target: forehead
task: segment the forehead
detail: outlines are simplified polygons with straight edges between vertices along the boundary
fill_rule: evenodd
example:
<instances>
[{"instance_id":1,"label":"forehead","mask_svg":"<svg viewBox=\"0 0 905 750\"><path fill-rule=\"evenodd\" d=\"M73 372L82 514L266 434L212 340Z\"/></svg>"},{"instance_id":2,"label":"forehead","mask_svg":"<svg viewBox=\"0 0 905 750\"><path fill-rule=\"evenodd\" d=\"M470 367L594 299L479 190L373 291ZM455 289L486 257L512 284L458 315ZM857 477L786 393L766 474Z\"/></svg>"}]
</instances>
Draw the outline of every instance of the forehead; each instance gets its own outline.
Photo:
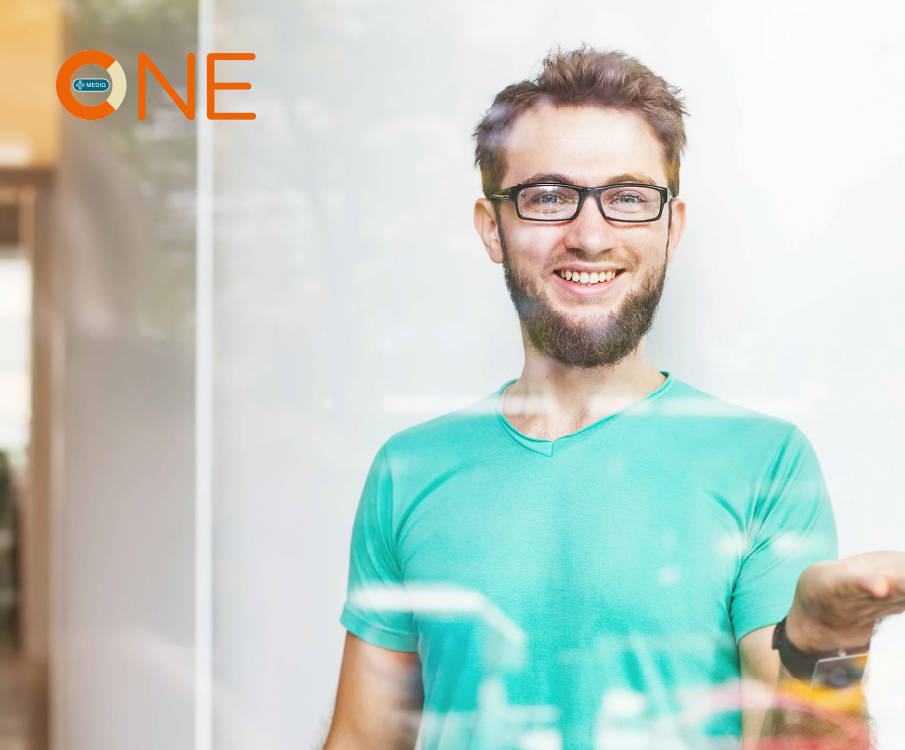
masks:
<instances>
[{"instance_id":1,"label":"forehead","mask_svg":"<svg viewBox=\"0 0 905 750\"><path fill-rule=\"evenodd\" d=\"M505 144L505 159L506 167L503 186L512 185L539 174L563 174L588 187L603 184L612 177L625 174L649 175L659 185L666 185L662 146L645 120L634 112L597 106L578 106L556 107L545 104L530 109L518 116L512 126Z\"/></svg>"}]
</instances>

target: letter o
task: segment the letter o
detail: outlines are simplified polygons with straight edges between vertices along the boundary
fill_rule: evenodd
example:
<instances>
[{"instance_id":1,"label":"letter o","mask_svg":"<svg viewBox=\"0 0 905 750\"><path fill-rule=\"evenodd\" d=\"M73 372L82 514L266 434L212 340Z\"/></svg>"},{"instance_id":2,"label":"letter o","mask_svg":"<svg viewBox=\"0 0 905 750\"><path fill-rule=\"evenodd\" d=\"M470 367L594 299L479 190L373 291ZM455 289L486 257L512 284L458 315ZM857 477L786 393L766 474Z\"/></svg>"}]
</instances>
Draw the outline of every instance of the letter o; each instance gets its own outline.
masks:
<instances>
[{"instance_id":1,"label":"letter o","mask_svg":"<svg viewBox=\"0 0 905 750\"><path fill-rule=\"evenodd\" d=\"M60 67L56 80L56 88L59 101L70 114L85 120L96 120L109 116L120 106L125 96L127 86L125 73L119 62L112 56L102 51L94 50L84 50L71 55ZM88 64L99 65L107 71L111 78L111 86L106 100L96 105L85 105L75 99L70 86L71 78L77 69Z\"/></svg>"}]
</instances>

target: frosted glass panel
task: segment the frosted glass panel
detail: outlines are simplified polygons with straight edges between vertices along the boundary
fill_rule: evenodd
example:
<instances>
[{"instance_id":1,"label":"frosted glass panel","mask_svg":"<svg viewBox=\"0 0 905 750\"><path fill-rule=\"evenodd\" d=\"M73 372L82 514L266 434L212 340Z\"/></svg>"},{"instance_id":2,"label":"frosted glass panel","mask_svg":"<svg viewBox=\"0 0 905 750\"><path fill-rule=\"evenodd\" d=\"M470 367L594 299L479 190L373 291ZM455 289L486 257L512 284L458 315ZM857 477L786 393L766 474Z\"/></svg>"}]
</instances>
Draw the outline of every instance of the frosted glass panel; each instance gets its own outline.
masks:
<instances>
[{"instance_id":1,"label":"frosted glass panel","mask_svg":"<svg viewBox=\"0 0 905 750\"><path fill-rule=\"evenodd\" d=\"M257 120L216 126L215 237L215 745L218 749L291 748L324 740L332 710L344 631L338 621L345 590L352 519L368 466L381 443L393 432L464 405L518 375L523 350L499 266L490 263L472 225L472 204L481 191L469 134L499 88L532 75L549 47L588 44L626 50L684 90L690 115L681 186L690 217L648 345L654 364L711 393L798 423L817 448L835 506L842 553L904 546L902 383L905 359L901 338L903 249L895 211L875 222L859 222L845 211L845 196L864 187L897 195L903 156L905 54L895 29L855 10L828 14L823 6L797 1L768 18L754 5L648 3L643 14L597 2L573 3L552 13L550 3L402 2L285 3L226 0L217 3L217 47L256 52L257 60L225 68L235 80L252 80L253 90L217 94L224 109L256 111ZM893 714L905 685L881 666L894 663L897 622L878 635L873 705L887 749L905 732ZM809 196L804 205L786 199L797 188Z\"/></svg>"}]
</instances>

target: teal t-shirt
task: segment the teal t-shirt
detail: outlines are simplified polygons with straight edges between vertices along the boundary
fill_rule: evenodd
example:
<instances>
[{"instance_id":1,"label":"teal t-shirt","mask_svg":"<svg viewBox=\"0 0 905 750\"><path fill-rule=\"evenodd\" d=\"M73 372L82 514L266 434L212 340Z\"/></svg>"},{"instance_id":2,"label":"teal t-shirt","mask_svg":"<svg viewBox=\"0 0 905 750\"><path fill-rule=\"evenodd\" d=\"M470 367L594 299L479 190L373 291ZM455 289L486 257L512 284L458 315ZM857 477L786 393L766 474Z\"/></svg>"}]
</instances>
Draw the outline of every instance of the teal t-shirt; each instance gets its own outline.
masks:
<instances>
[{"instance_id":1,"label":"teal t-shirt","mask_svg":"<svg viewBox=\"0 0 905 750\"><path fill-rule=\"evenodd\" d=\"M665 372L666 382L640 401L581 430L552 441L531 438L516 430L500 411L501 394L513 380L473 405L394 434L378 451L364 485L353 528L347 599L339 621L353 634L379 647L419 653L424 691L421 736L423 750L543 748L577 750L738 748L741 729L737 641L749 631L778 622L788 611L799 574L809 563L837 557L836 530L824 480L811 443L794 424L731 404L696 389Z\"/></svg>"}]
</instances>

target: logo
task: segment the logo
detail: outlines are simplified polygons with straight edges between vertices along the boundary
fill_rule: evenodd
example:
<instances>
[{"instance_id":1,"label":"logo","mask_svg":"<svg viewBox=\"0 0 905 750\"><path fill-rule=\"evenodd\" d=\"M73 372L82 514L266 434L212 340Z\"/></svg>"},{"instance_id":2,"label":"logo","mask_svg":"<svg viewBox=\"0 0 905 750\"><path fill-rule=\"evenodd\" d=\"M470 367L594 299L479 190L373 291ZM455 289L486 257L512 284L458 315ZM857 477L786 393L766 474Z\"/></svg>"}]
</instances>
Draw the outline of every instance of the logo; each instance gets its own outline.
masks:
<instances>
[{"instance_id":1,"label":"logo","mask_svg":"<svg viewBox=\"0 0 905 750\"><path fill-rule=\"evenodd\" d=\"M123 102L127 88L126 76L121 64L112 56L100 50L84 50L69 57L59 69L56 80L56 88L59 101L70 114L85 120L95 120L105 118L117 110ZM146 119L146 78L149 70L187 119L195 119L195 54L189 53L186 57L186 70L187 92L185 102L147 54L139 53L138 58L138 119ZM253 120L257 115L253 112L217 112L215 106L215 91L220 90L247 90L252 88L251 83L217 81L215 75L215 65L218 60L255 60L255 53L211 53L206 56L206 86L207 118L211 120ZM104 68L111 79L82 77L72 79L77 70L86 65L96 65ZM76 99L73 92L83 93L94 92L108 93L106 99L98 104L85 104Z\"/></svg>"},{"instance_id":2,"label":"logo","mask_svg":"<svg viewBox=\"0 0 905 750\"><path fill-rule=\"evenodd\" d=\"M106 91L109 89L110 83L107 79L91 78L80 78L74 80L72 86L75 91Z\"/></svg>"},{"instance_id":3,"label":"logo","mask_svg":"<svg viewBox=\"0 0 905 750\"><path fill-rule=\"evenodd\" d=\"M110 115L121 105L126 93L127 85L125 73L119 62L109 54L96 50L84 50L69 57L59 69L56 81L56 86L58 98L65 109L80 119L91 120L101 119ZM77 69L86 65L97 65L105 69L111 80L92 78L79 78L70 85L70 81ZM109 91L106 100L96 105L87 105L78 101L73 94L72 90L81 91ZM98 81L102 81L105 86L101 87Z\"/></svg>"}]
</instances>

